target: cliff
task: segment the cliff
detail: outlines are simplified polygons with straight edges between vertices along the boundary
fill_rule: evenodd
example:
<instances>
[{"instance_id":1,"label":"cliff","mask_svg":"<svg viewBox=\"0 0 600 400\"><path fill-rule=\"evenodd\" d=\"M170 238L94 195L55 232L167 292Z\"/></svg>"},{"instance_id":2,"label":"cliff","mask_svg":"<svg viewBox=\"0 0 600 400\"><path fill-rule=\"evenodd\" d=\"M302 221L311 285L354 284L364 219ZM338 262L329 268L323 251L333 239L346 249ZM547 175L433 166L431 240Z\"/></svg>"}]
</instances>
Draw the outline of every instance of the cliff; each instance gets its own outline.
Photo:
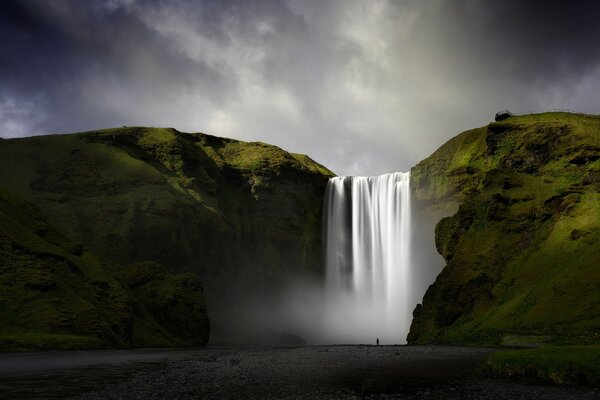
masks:
<instances>
[{"instance_id":1,"label":"cliff","mask_svg":"<svg viewBox=\"0 0 600 400\"><path fill-rule=\"evenodd\" d=\"M518 344L522 342L599 343L600 337L600 118L566 113L548 113L514 117L460 134L412 169L412 183L419 215L436 215L435 239L437 248L447 263L425 294L422 305L417 306L408 338L409 343Z\"/></svg>"},{"instance_id":2,"label":"cliff","mask_svg":"<svg viewBox=\"0 0 600 400\"><path fill-rule=\"evenodd\" d=\"M3 314L0 325L5 347L64 347L76 342L71 336L80 337L81 347L116 346L198 345L208 340L207 305L213 326L228 322L227 310L238 301L238 294L251 295L274 289L292 272L319 276L321 269L320 234L323 190L331 172L306 156L288 153L274 146L226 139L198 133L190 134L162 128L126 127L67 135L54 135L2 140L0 144L0 195L3 205L0 223L3 259L0 281L8 288L2 295Z\"/></svg>"}]
</instances>

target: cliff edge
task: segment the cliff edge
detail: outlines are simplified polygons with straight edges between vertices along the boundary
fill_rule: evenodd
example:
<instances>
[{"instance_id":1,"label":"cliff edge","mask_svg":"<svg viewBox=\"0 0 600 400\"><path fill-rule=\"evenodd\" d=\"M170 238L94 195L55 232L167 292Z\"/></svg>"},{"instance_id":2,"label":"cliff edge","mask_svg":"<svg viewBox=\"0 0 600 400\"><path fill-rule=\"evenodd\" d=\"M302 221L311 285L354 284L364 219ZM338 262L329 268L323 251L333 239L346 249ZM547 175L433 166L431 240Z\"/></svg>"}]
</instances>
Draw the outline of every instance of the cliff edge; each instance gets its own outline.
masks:
<instances>
[{"instance_id":1,"label":"cliff edge","mask_svg":"<svg viewBox=\"0 0 600 400\"><path fill-rule=\"evenodd\" d=\"M417 306L408 338L408 343L497 344L516 344L520 342L595 343L600 342L600 117L563 113L547 113L514 117L461 133L412 169L412 185L419 212L441 217L435 228L436 247L447 263L425 295L422 304Z\"/></svg>"},{"instance_id":2,"label":"cliff edge","mask_svg":"<svg viewBox=\"0 0 600 400\"><path fill-rule=\"evenodd\" d=\"M1 295L0 348L62 348L201 345L207 342L209 329L227 331L243 311L239 309L242 300L278 291L289 274L317 275L321 273L321 220L323 191L331 172L304 155L289 153L277 147L257 142L250 143L198 133L185 133L169 128L127 127L74 134L39 136L0 141L0 283L4 288Z\"/></svg>"}]
</instances>

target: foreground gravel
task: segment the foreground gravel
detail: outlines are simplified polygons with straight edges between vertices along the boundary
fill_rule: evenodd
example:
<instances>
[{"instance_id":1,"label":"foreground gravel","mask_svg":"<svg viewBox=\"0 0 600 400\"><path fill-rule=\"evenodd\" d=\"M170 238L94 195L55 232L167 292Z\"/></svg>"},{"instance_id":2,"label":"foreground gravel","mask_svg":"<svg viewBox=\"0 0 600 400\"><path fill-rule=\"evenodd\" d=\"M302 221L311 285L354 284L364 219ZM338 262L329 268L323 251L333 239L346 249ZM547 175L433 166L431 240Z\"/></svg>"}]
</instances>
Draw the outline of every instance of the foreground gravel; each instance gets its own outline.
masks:
<instances>
[{"instance_id":1,"label":"foreground gravel","mask_svg":"<svg viewBox=\"0 0 600 400\"><path fill-rule=\"evenodd\" d=\"M171 362L159 369L138 373L123 381L73 399L319 399L361 399L365 398L398 399L580 399L600 399L600 390L589 388L546 386L519 382L478 378L477 370L493 350L482 348L387 346L320 346L311 347L263 349L212 353L210 349L190 360Z\"/></svg>"}]
</instances>

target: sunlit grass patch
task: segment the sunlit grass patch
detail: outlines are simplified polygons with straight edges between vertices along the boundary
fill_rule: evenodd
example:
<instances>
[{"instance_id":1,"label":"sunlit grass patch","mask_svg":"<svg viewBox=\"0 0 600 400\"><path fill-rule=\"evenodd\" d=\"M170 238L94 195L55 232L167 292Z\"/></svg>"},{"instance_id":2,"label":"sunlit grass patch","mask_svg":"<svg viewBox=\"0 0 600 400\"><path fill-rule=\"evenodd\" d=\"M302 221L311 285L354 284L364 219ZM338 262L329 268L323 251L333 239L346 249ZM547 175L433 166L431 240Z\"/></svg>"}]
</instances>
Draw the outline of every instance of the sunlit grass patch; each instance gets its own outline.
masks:
<instances>
[{"instance_id":1,"label":"sunlit grass patch","mask_svg":"<svg viewBox=\"0 0 600 400\"><path fill-rule=\"evenodd\" d=\"M572 346L547 346L534 349L507 351L498 352L491 355L486 365L486 372L495 377L509 377L526 378L551 382L559 384L584 384L600 385L600 345L574 345Z\"/></svg>"}]
</instances>

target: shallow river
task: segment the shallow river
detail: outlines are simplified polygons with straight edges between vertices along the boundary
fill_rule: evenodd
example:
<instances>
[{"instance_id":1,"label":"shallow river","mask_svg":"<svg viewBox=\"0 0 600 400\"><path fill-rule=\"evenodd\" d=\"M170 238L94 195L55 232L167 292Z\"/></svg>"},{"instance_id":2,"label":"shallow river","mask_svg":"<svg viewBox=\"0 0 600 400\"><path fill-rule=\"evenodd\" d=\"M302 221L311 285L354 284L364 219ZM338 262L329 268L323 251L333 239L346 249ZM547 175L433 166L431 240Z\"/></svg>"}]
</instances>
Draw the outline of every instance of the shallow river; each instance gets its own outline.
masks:
<instances>
[{"instance_id":1,"label":"shallow river","mask_svg":"<svg viewBox=\"0 0 600 400\"><path fill-rule=\"evenodd\" d=\"M560 387L510 381L485 379L478 374L478 370L493 349L432 346L310 346L285 348L225 347L210 346L205 348L178 350L153 350L46 352L0 354L0 399L55 399L75 396L80 399L310 399L318 398L339 399L387 398L410 399L600 399L600 392L592 388Z\"/></svg>"},{"instance_id":2,"label":"shallow river","mask_svg":"<svg viewBox=\"0 0 600 400\"><path fill-rule=\"evenodd\" d=\"M231 352L237 348L213 347L203 348L114 350L73 351L56 351L17 353L0 353L0 399L60 399L88 392L101 387L124 380L137 373L160 370L175 362L189 360L196 360L208 357L218 357Z\"/></svg>"}]
</instances>

